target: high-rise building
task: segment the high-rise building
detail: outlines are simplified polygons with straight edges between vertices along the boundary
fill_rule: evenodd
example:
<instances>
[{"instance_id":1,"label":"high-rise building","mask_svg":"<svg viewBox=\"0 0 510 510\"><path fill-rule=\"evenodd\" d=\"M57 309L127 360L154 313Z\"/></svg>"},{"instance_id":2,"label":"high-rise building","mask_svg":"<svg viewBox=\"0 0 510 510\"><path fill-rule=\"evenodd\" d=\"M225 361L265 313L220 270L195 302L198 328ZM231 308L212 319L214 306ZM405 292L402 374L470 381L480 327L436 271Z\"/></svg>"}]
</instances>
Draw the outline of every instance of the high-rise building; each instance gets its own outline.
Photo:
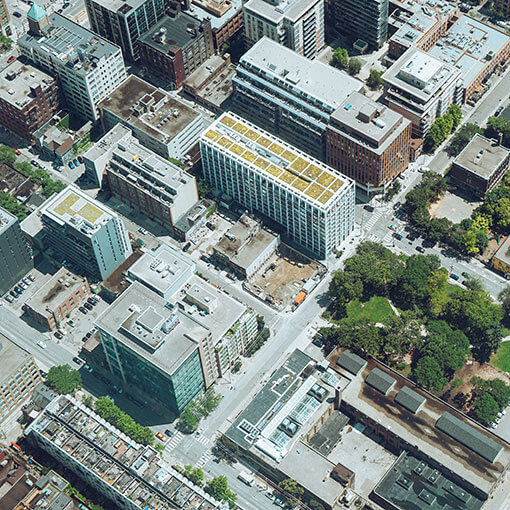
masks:
<instances>
[{"instance_id":1,"label":"high-rise building","mask_svg":"<svg viewBox=\"0 0 510 510\"><path fill-rule=\"evenodd\" d=\"M210 19L201 20L184 12L178 12L171 16L165 15L162 19L141 37L138 43L140 59L140 65L150 74L170 84L175 89L182 87L184 80L214 53L214 43Z\"/></svg>"},{"instance_id":2,"label":"high-rise building","mask_svg":"<svg viewBox=\"0 0 510 510\"><path fill-rule=\"evenodd\" d=\"M32 252L26 241L17 218L6 210L0 208L0 295L4 294L33 268L33 263Z\"/></svg>"},{"instance_id":3,"label":"high-rise building","mask_svg":"<svg viewBox=\"0 0 510 510\"><path fill-rule=\"evenodd\" d=\"M36 387L42 380L41 375L32 355L19 347L6 337L0 334L0 365L2 368L0 371L0 422L13 410L19 406L28 399Z\"/></svg>"},{"instance_id":4,"label":"high-rise building","mask_svg":"<svg viewBox=\"0 0 510 510\"><path fill-rule=\"evenodd\" d=\"M27 63L22 62L17 59L1 71L0 78L0 124L16 135L30 142L34 133L45 124L50 121L62 106L60 91L57 80L49 74Z\"/></svg>"},{"instance_id":5,"label":"high-rise building","mask_svg":"<svg viewBox=\"0 0 510 510\"><path fill-rule=\"evenodd\" d=\"M68 108L85 119L95 121L99 118L97 104L119 86L126 77L126 72L120 48L80 25L57 13L48 16L44 10L33 2L28 14L29 32L18 40L18 47L21 54L49 73L57 75Z\"/></svg>"},{"instance_id":6,"label":"high-rise building","mask_svg":"<svg viewBox=\"0 0 510 510\"><path fill-rule=\"evenodd\" d=\"M233 109L243 117L321 161L325 161L325 131L330 116L340 105L349 94L363 89L363 83L344 72L316 60L310 60L264 36L240 58L233 81L234 90Z\"/></svg>"},{"instance_id":7,"label":"high-rise building","mask_svg":"<svg viewBox=\"0 0 510 510\"><path fill-rule=\"evenodd\" d=\"M311 254L322 259L327 257L336 250L354 228L354 181L232 113L225 113L202 134L200 141L204 177L211 186L231 197L251 212L259 212L280 225L286 238Z\"/></svg>"},{"instance_id":8,"label":"high-rise building","mask_svg":"<svg viewBox=\"0 0 510 510\"><path fill-rule=\"evenodd\" d=\"M146 32L160 20L165 15L165 0L86 0L85 4L91 28L94 31L122 48L122 52L125 58L131 61L135 61L139 58L137 42L140 36Z\"/></svg>"},{"instance_id":9,"label":"high-rise building","mask_svg":"<svg viewBox=\"0 0 510 510\"><path fill-rule=\"evenodd\" d=\"M12 34L12 31L9 24L10 20L9 14L6 2L5 0L0 0L0 30L2 35L9 36Z\"/></svg>"},{"instance_id":10,"label":"high-rise building","mask_svg":"<svg viewBox=\"0 0 510 510\"><path fill-rule=\"evenodd\" d=\"M387 39L388 31L388 14L389 4L388 0L335 0L335 8L334 6L336 26L341 33L348 36L354 41L360 40L366 42L371 49L377 49L381 47Z\"/></svg>"},{"instance_id":11,"label":"high-rise building","mask_svg":"<svg viewBox=\"0 0 510 510\"><path fill-rule=\"evenodd\" d=\"M411 131L411 122L403 116L355 91L347 97L343 103L331 116L330 123L327 128L326 158L327 164L355 180L358 186L368 193L382 190L396 177L408 167L410 155Z\"/></svg>"},{"instance_id":12,"label":"high-rise building","mask_svg":"<svg viewBox=\"0 0 510 510\"><path fill-rule=\"evenodd\" d=\"M462 104L463 86L460 70L452 64L448 64L417 48L411 47L382 75L385 91L385 103L393 110L399 113L411 121L413 136L420 138L424 138L435 120L446 112L451 103Z\"/></svg>"},{"instance_id":13,"label":"high-rise building","mask_svg":"<svg viewBox=\"0 0 510 510\"><path fill-rule=\"evenodd\" d=\"M250 0L243 5L246 43L249 48L261 38L266 36L308 58L314 58L324 46L324 0L294 0L290 2L284 1Z\"/></svg>"},{"instance_id":14,"label":"high-rise building","mask_svg":"<svg viewBox=\"0 0 510 510\"><path fill-rule=\"evenodd\" d=\"M68 187L48 200L46 204L41 208L41 218L45 234L46 245L52 250L54 256L64 263L76 266L77 272L89 275L96 280L103 280L127 258L133 252L123 223L116 213L96 200L91 198L79 189L73 186Z\"/></svg>"}]
</instances>

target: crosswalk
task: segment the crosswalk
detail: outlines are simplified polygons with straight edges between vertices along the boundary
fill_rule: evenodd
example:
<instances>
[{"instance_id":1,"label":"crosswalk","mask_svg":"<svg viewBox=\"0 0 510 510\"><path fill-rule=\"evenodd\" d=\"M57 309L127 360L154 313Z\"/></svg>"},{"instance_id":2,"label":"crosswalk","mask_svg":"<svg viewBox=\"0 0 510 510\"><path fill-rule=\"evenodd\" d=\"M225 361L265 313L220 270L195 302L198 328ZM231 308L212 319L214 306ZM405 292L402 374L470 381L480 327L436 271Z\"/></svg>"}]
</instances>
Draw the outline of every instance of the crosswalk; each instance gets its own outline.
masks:
<instances>
[{"instance_id":1,"label":"crosswalk","mask_svg":"<svg viewBox=\"0 0 510 510\"><path fill-rule=\"evenodd\" d=\"M177 431L173 436L169 442L167 444L165 448L168 452L172 451L182 440L184 438L184 434L179 431Z\"/></svg>"},{"instance_id":2,"label":"crosswalk","mask_svg":"<svg viewBox=\"0 0 510 510\"><path fill-rule=\"evenodd\" d=\"M393 234L393 231L388 231L382 241L382 244L386 244L391 242Z\"/></svg>"},{"instance_id":3,"label":"crosswalk","mask_svg":"<svg viewBox=\"0 0 510 510\"><path fill-rule=\"evenodd\" d=\"M362 225L363 230L367 231L371 229L376 223L383 214L384 210L378 210L373 213L368 221L364 223L363 227Z\"/></svg>"},{"instance_id":4,"label":"crosswalk","mask_svg":"<svg viewBox=\"0 0 510 510\"><path fill-rule=\"evenodd\" d=\"M207 450L201 457L195 467L202 468L213 456L210 450Z\"/></svg>"},{"instance_id":5,"label":"crosswalk","mask_svg":"<svg viewBox=\"0 0 510 510\"><path fill-rule=\"evenodd\" d=\"M197 441L207 447L211 444L211 440L204 435L202 433L200 436L196 438Z\"/></svg>"}]
</instances>

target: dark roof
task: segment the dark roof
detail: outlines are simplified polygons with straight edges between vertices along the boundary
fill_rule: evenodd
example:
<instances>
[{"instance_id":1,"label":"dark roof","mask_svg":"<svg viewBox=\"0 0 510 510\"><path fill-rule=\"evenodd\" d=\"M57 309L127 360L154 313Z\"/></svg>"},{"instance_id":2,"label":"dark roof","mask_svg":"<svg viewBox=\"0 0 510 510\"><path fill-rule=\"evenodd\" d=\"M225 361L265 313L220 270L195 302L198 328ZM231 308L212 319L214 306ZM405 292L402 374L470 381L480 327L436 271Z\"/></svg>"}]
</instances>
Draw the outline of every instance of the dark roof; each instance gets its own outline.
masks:
<instances>
[{"instance_id":1,"label":"dark roof","mask_svg":"<svg viewBox=\"0 0 510 510\"><path fill-rule=\"evenodd\" d=\"M390 376L380 369L376 367L369 373L365 380L366 383L379 391L385 395L392 389L396 382L394 378Z\"/></svg>"},{"instance_id":2,"label":"dark roof","mask_svg":"<svg viewBox=\"0 0 510 510\"><path fill-rule=\"evenodd\" d=\"M412 413L417 413L421 408L425 402L426 398L412 390L409 387L405 386L398 392L394 400Z\"/></svg>"},{"instance_id":3,"label":"dark roof","mask_svg":"<svg viewBox=\"0 0 510 510\"><path fill-rule=\"evenodd\" d=\"M473 451L490 462L494 462L503 449L503 447L482 433L478 431L471 426L449 413L445 412L436 422L436 428L437 428Z\"/></svg>"},{"instance_id":4,"label":"dark roof","mask_svg":"<svg viewBox=\"0 0 510 510\"><path fill-rule=\"evenodd\" d=\"M363 370L367 363L366 361L357 355L346 349L339 357L336 364L343 368L352 374L356 376Z\"/></svg>"}]
</instances>

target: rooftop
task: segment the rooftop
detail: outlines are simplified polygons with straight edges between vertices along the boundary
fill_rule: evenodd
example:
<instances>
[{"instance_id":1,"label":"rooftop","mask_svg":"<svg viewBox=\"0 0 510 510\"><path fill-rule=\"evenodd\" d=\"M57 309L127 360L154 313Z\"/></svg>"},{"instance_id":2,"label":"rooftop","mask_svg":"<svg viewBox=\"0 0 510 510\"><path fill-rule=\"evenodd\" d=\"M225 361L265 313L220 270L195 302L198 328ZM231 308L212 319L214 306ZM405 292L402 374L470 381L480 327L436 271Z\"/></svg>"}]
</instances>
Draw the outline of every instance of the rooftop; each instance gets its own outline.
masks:
<instances>
[{"instance_id":1,"label":"rooftop","mask_svg":"<svg viewBox=\"0 0 510 510\"><path fill-rule=\"evenodd\" d=\"M423 454L433 459L488 495L491 490L505 471L510 461L510 449L507 443L442 401L427 393L399 374L372 359L368 360L364 369L356 377L340 368L335 363L339 355L338 350L328 358L338 374L342 374L341 382L345 381L345 386L342 392L342 401L348 404L403 439ZM503 449L497 458L493 463L476 454L472 445L460 442L436 427L436 421L447 412L459 420L475 434L480 434ZM364 382L367 375L373 368L378 368L397 381L386 396ZM406 406L396 400L396 396L404 387L408 387L426 400L420 410L415 415L408 411Z\"/></svg>"},{"instance_id":2,"label":"rooftop","mask_svg":"<svg viewBox=\"0 0 510 510\"><path fill-rule=\"evenodd\" d=\"M155 87L135 76L131 75L114 91L106 98L99 103L99 108L108 111L121 120L164 143L168 143L201 115L183 103L164 91Z\"/></svg>"},{"instance_id":3,"label":"rooftop","mask_svg":"<svg viewBox=\"0 0 510 510\"><path fill-rule=\"evenodd\" d=\"M95 323L100 328L116 338L140 356L148 360L166 373L173 374L192 353L196 351L199 342L209 334L209 330L204 326L178 309L169 310L166 306L167 301L143 285L139 282L134 282L125 292L121 294L105 312L99 316Z\"/></svg>"},{"instance_id":4,"label":"rooftop","mask_svg":"<svg viewBox=\"0 0 510 510\"><path fill-rule=\"evenodd\" d=\"M275 24L279 24L284 18L292 22L296 21L310 9L315 2L311 2L308 0L287 0L275 1L274 3L264 0L249 0L244 6L245 9L255 13L261 17L270 21Z\"/></svg>"},{"instance_id":5,"label":"rooftop","mask_svg":"<svg viewBox=\"0 0 510 510\"><path fill-rule=\"evenodd\" d=\"M201 489L174 470L171 466L161 459L160 454L150 446L142 446L131 439L99 417L91 410L70 396L57 396L44 410L26 430L26 434L40 435L57 447L63 449L89 472L100 478L134 504L140 510L148 508L163 509L211 510L219 507L219 503Z\"/></svg>"},{"instance_id":6,"label":"rooftop","mask_svg":"<svg viewBox=\"0 0 510 510\"><path fill-rule=\"evenodd\" d=\"M395 397L395 401L414 414L416 414L422 407L426 401L425 396L419 394L408 387L404 385Z\"/></svg>"},{"instance_id":7,"label":"rooftop","mask_svg":"<svg viewBox=\"0 0 510 510\"><path fill-rule=\"evenodd\" d=\"M123 139L129 139L133 132L122 124L118 123L109 131L96 143L91 146L84 154L83 157L93 162L94 162L99 158L110 153L113 148L117 146L118 142Z\"/></svg>"},{"instance_id":8,"label":"rooftop","mask_svg":"<svg viewBox=\"0 0 510 510\"><path fill-rule=\"evenodd\" d=\"M65 268L62 267L51 277L32 295L28 299L26 303L31 308L43 316L46 316L52 312L71 296L75 294L78 288L86 282L86 278L75 275Z\"/></svg>"},{"instance_id":9,"label":"rooftop","mask_svg":"<svg viewBox=\"0 0 510 510\"><path fill-rule=\"evenodd\" d=\"M363 82L343 72L316 59L311 60L280 44L267 37L263 37L241 57L237 72L241 77L244 72L254 73L259 76L265 81L270 81L276 84L281 94L287 94L299 98L307 104L307 108L318 108L331 113L353 92L359 92L363 87ZM311 104L310 97L320 102ZM264 0L259 1L265 4Z\"/></svg>"},{"instance_id":10,"label":"rooftop","mask_svg":"<svg viewBox=\"0 0 510 510\"><path fill-rule=\"evenodd\" d=\"M147 45L165 54L176 52L173 47L184 48L190 43L196 42L196 35L201 25L200 20L185 12L179 12L173 17L166 15L139 38L139 42Z\"/></svg>"},{"instance_id":11,"label":"rooftop","mask_svg":"<svg viewBox=\"0 0 510 510\"><path fill-rule=\"evenodd\" d=\"M454 164L459 166L465 170L470 172L483 179L488 180L497 171L500 166L509 156L510 150L494 141L486 138L480 134L476 134L468 144L456 158Z\"/></svg>"},{"instance_id":12,"label":"rooftop","mask_svg":"<svg viewBox=\"0 0 510 510\"><path fill-rule=\"evenodd\" d=\"M446 36L439 40L429 53L447 63L460 69L465 88L469 85L484 68L508 42L509 36L500 30L466 15L462 15L455 24L451 27Z\"/></svg>"},{"instance_id":13,"label":"rooftop","mask_svg":"<svg viewBox=\"0 0 510 510\"><path fill-rule=\"evenodd\" d=\"M402 130L406 129L411 122L398 113L368 98L362 94L357 92L352 92L344 101L341 105L331 116L331 125L344 131L346 135L356 140L360 140L374 148L376 152L381 153L401 134Z\"/></svg>"},{"instance_id":14,"label":"rooftop","mask_svg":"<svg viewBox=\"0 0 510 510\"><path fill-rule=\"evenodd\" d=\"M338 173L323 163L318 161L229 111L218 119L201 135L201 139L206 139L208 143L216 145L220 151L230 153L231 157L238 157L244 160L243 164L249 166L256 172L274 182L280 187L286 188L295 194L317 203L319 207L326 208L330 199L343 193L345 186L351 184L351 179Z\"/></svg>"},{"instance_id":15,"label":"rooftop","mask_svg":"<svg viewBox=\"0 0 510 510\"><path fill-rule=\"evenodd\" d=\"M208 17L211 23L211 27L215 30L222 28L227 23L238 13L242 10L242 0L223 0L219 1L213 0L192 0L193 14L196 17L202 20Z\"/></svg>"},{"instance_id":16,"label":"rooftop","mask_svg":"<svg viewBox=\"0 0 510 510\"><path fill-rule=\"evenodd\" d=\"M84 74L95 67L98 61L120 51L119 47L68 18L57 13L49 15L49 25L42 29L42 36L29 32L19 39L19 43L32 49L36 49L38 52L43 51L54 59L60 60L62 64L70 67L76 72Z\"/></svg>"},{"instance_id":17,"label":"rooftop","mask_svg":"<svg viewBox=\"0 0 510 510\"><path fill-rule=\"evenodd\" d=\"M494 256L497 259L509 265L510 265L510 236L509 236L498 249Z\"/></svg>"},{"instance_id":18,"label":"rooftop","mask_svg":"<svg viewBox=\"0 0 510 510\"><path fill-rule=\"evenodd\" d=\"M120 14L126 15L133 10L135 10L143 6L146 2L146 0L95 0L97 3L106 9L116 13L120 10Z\"/></svg>"},{"instance_id":19,"label":"rooftop","mask_svg":"<svg viewBox=\"0 0 510 510\"><path fill-rule=\"evenodd\" d=\"M396 382L395 379L388 374L376 367L370 371L365 380L367 384L376 389L385 395L392 389Z\"/></svg>"},{"instance_id":20,"label":"rooftop","mask_svg":"<svg viewBox=\"0 0 510 510\"><path fill-rule=\"evenodd\" d=\"M21 108L25 107L36 97L35 92L39 86L44 90L57 86L56 80L50 75L36 67L16 59L1 71L0 78L0 98L14 106Z\"/></svg>"},{"instance_id":21,"label":"rooftop","mask_svg":"<svg viewBox=\"0 0 510 510\"><path fill-rule=\"evenodd\" d=\"M19 366L29 360L31 356L28 352L18 346L4 335L0 332L0 384L7 380Z\"/></svg>"},{"instance_id":22,"label":"rooftop","mask_svg":"<svg viewBox=\"0 0 510 510\"><path fill-rule=\"evenodd\" d=\"M113 218L113 214L111 210L96 200L90 197L78 188L70 185L61 192L49 199L45 205L41 208L41 213L61 225L67 224L87 235L92 236L102 224L106 223Z\"/></svg>"},{"instance_id":23,"label":"rooftop","mask_svg":"<svg viewBox=\"0 0 510 510\"><path fill-rule=\"evenodd\" d=\"M366 365L366 361L362 358L348 350L344 350L335 363L339 366L346 370L350 373L356 376L364 369Z\"/></svg>"},{"instance_id":24,"label":"rooftop","mask_svg":"<svg viewBox=\"0 0 510 510\"><path fill-rule=\"evenodd\" d=\"M6 210L0 207L0 235L5 231L12 225L18 221L16 216L15 216Z\"/></svg>"}]
</instances>

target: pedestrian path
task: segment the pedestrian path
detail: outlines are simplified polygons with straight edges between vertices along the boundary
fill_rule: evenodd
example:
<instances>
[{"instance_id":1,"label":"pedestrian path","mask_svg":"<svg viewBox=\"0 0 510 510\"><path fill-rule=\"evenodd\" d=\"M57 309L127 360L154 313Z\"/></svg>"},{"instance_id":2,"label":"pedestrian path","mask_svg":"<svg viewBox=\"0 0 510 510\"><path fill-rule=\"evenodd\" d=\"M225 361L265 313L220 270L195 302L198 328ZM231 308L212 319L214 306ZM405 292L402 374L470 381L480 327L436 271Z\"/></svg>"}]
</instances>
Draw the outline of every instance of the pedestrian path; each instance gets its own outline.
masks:
<instances>
[{"instance_id":1,"label":"pedestrian path","mask_svg":"<svg viewBox=\"0 0 510 510\"><path fill-rule=\"evenodd\" d=\"M182 440L184 436L184 434L179 431L178 430L167 444L165 448L168 452L172 451Z\"/></svg>"},{"instance_id":2,"label":"pedestrian path","mask_svg":"<svg viewBox=\"0 0 510 510\"><path fill-rule=\"evenodd\" d=\"M393 231L388 231L382 241L382 244L386 244L391 242L392 241Z\"/></svg>"},{"instance_id":3,"label":"pedestrian path","mask_svg":"<svg viewBox=\"0 0 510 510\"><path fill-rule=\"evenodd\" d=\"M208 450L201 457L196 465L197 468L202 468L213 456L210 450Z\"/></svg>"},{"instance_id":4,"label":"pedestrian path","mask_svg":"<svg viewBox=\"0 0 510 510\"><path fill-rule=\"evenodd\" d=\"M207 447L211 444L211 442L209 438L208 438L203 434L200 435L200 436L196 438L197 441Z\"/></svg>"},{"instance_id":5,"label":"pedestrian path","mask_svg":"<svg viewBox=\"0 0 510 510\"><path fill-rule=\"evenodd\" d=\"M378 209L378 210L374 212L370 218L362 227L365 231L367 231L371 229L376 223L378 221L385 211Z\"/></svg>"}]
</instances>

